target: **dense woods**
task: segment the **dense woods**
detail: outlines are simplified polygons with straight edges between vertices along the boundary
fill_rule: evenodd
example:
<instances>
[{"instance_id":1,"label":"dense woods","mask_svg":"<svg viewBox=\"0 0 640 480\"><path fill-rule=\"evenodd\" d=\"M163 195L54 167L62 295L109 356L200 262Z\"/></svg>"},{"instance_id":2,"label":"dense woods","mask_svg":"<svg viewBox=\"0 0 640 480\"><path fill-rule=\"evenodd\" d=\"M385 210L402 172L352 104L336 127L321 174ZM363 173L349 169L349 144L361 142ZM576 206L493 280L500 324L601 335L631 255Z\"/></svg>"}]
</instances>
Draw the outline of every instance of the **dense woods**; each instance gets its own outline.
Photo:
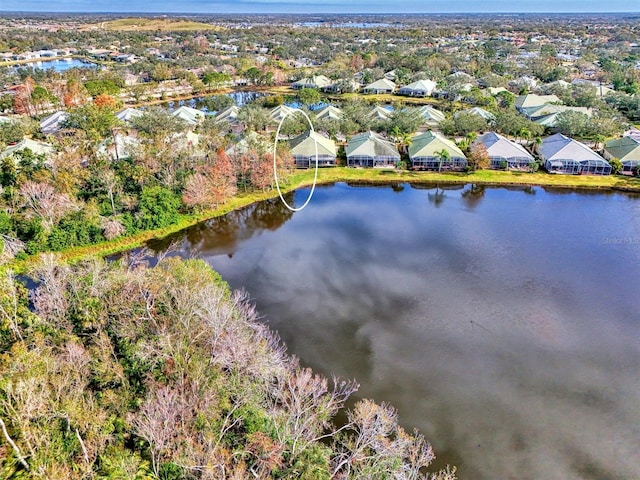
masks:
<instances>
[{"instance_id":1,"label":"dense woods","mask_svg":"<svg viewBox=\"0 0 640 480\"><path fill-rule=\"evenodd\" d=\"M38 286L29 293L12 274L3 274L0 301L0 424L3 439L0 454L0 476L7 479L29 478L50 480L99 478L128 479L287 478L312 480L338 478L455 479L454 469L428 475L425 469L435 456L430 446L418 432L407 432L399 426L396 412L391 406L364 399L348 409L343 425L334 424L335 416L358 386L355 381L324 378L299 365L296 359L288 355L277 336L264 325L243 292L233 292L203 261L163 258L151 269L137 256L110 263L95 259L72 266L61 264L49 253L31 275Z\"/></svg>"}]
</instances>

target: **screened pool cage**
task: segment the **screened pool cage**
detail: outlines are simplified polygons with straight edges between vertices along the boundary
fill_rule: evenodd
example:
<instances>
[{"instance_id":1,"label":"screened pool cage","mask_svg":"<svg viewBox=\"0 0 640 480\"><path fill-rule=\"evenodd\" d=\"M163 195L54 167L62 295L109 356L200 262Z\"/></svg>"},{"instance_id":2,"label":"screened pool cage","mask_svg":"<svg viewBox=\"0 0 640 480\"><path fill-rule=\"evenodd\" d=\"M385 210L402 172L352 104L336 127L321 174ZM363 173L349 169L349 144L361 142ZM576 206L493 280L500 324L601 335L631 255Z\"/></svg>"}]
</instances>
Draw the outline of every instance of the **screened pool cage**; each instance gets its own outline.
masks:
<instances>
[{"instance_id":1,"label":"screened pool cage","mask_svg":"<svg viewBox=\"0 0 640 480\"><path fill-rule=\"evenodd\" d=\"M622 168L621 172L624 173L633 173L633 169L637 167L640 167L640 160L623 160L622 162L621 160Z\"/></svg>"},{"instance_id":2,"label":"screened pool cage","mask_svg":"<svg viewBox=\"0 0 640 480\"><path fill-rule=\"evenodd\" d=\"M433 170L439 170L441 160L439 157L427 156L416 156L411 159L414 169ZM441 170L463 170L467 165L467 160L462 157L452 157L449 159L442 159Z\"/></svg>"},{"instance_id":3,"label":"screened pool cage","mask_svg":"<svg viewBox=\"0 0 640 480\"><path fill-rule=\"evenodd\" d=\"M490 156L491 164L491 169L501 169L505 168L516 170L529 169L530 165L535 161L528 157L510 157Z\"/></svg>"},{"instance_id":4,"label":"screened pool cage","mask_svg":"<svg viewBox=\"0 0 640 480\"><path fill-rule=\"evenodd\" d=\"M547 160L545 163L545 169L550 173L575 174L606 175L611 174L611 167L607 161L594 159L592 160L584 160L580 161L572 159L556 159L554 160Z\"/></svg>"},{"instance_id":5,"label":"screened pool cage","mask_svg":"<svg viewBox=\"0 0 640 480\"><path fill-rule=\"evenodd\" d=\"M599 175L610 175L612 170L611 165L607 162L603 160L595 160L585 160L581 161L582 168L580 173L584 174Z\"/></svg>"},{"instance_id":6,"label":"screened pool cage","mask_svg":"<svg viewBox=\"0 0 640 480\"><path fill-rule=\"evenodd\" d=\"M316 162L316 155L309 156L303 155L293 155L294 162L297 168L315 168ZM327 167L336 166L336 157L327 154L318 155L318 167Z\"/></svg>"},{"instance_id":7,"label":"screened pool cage","mask_svg":"<svg viewBox=\"0 0 640 480\"><path fill-rule=\"evenodd\" d=\"M394 167L396 163L400 161L400 157L388 156L364 156L354 155L347 157L347 166L354 167Z\"/></svg>"}]
</instances>

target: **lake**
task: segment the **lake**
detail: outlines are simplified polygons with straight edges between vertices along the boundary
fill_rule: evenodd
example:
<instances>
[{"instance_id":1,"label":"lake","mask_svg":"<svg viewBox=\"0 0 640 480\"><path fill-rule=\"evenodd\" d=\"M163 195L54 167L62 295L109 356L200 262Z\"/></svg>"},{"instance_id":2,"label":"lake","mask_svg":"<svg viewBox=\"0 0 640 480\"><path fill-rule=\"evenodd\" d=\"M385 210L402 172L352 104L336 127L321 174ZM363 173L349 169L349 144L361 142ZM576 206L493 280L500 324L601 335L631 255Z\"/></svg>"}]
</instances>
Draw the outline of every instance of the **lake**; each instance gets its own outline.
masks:
<instances>
[{"instance_id":1,"label":"lake","mask_svg":"<svg viewBox=\"0 0 640 480\"><path fill-rule=\"evenodd\" d=\"M162 251L172 239L179 244L179 255L204 257L232 286L247 289L265 319L302 363L324 374L357 379L362 385L356 397L391 403L398 409L401 423L408 428L417 427L433 444L437 458L434 467L457 464L460 479L637 479L640 468L640 227L640 198L619 193L581 192L534 187L510 188L411 186L406 184L384 187L338 185L318 188L307 208L293 215L277 198L185 230L169 239L149 243L150 248ZM301 206L309 191L303 188L287 200Z\"/></svg>"},{"instance_id":2,"label":"lake","mask_svg":"<svg viewBox=\"0 0 640 480\"><path fill-rule=\"evenodd\" d=\"M76 58L62 58L58 59L39 61L6 67L17 71L21 68L33 68L45 70L48 69L52 69L58 72L62 72L74 68L98 68L97 64L89 62Z\"/></svg>"}]
</instances>

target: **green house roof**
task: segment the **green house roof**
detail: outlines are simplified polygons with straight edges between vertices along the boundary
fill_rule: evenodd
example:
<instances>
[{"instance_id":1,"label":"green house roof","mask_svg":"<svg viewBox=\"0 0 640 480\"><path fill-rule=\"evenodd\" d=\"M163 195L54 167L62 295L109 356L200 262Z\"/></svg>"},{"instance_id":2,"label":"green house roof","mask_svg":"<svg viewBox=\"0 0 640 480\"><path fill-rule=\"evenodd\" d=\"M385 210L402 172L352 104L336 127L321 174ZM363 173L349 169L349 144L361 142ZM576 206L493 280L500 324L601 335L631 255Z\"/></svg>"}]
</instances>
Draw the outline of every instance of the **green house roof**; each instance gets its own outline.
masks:
<instances>
[{"instance_id":1,"label":"green house roof","mask_svg":"<svg viewBox=\"0 0 640 480\"><path fill-rule=\"evenodd\" d=\"M400 158L400 154L394 144L376 133L369 131L355 136L350 139L346 147L346 153L347 157L353 156L378 157L391 157Z\"/></svg>"},{"instance_id":2,"label":"green house roof","mask_svg":"<svg viewBox=\"0 0 640 480\"><path fill-rule=\"evenodd\" d=\"M337 147L333 141L314 131L309 130L290 141L291 151L291 155L299 155L309 157L315 157L316 153L316 142L318 155L329 155L333 157L337 156Z\"/></svg>"},{"instance_id":3,"label":"green house roof","mask_svg":"<svg viewBox=\"0 0 640 480\"><path fill-rule=\"evenodd\" d=\"M640 160L640 141L628 136L618 139L610 140L605 143L605 149L608 154L622 161L625 160Z\"/></svg>"},{"instance_id":4,"label":"green house roof","mask_svg":"<svg viewBox=\"0 0 640 480\"><path fill-rule=\"evenodd\" d=\"M456 146L454 142L437 133L429 131L417 135L413 138L409 148L409 154L410 158L423 157L437 157L442 150L446 150L452 158L466 158L463 152Z\"/></svg>"}]
</instances>

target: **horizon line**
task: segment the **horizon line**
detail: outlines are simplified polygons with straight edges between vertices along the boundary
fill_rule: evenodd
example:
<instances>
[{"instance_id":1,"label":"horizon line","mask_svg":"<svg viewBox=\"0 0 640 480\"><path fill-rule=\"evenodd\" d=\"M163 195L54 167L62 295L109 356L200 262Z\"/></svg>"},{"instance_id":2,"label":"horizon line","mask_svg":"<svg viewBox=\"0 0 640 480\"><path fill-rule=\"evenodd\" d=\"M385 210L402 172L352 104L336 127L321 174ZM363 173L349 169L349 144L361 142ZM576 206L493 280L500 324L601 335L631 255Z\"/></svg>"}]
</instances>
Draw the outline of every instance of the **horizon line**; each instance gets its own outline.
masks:
<instances>
[{"instance_id":1,"label":"horizon line","mask_svg":"<svg viewBox=\"0 0 640 480\"><path fill-rule=\"evenodd\" d=\"M64 10L56 11L34 10L8 10L0 9L0 15L3 13L24 13L57 14L61 13L78 14L120 14L135 15L139 14L170 15L204 14L228 15L237 13L252 15L321 15L326 16L349 15L391 15L404 16L419 15L442 14L482 14L533 15L547 14L564 15L569 14L573 15L614 14L628 13L635 14L640 14L640 10L600 11L581 12L575 11L435 11L413 12L349 12L337 13L315 12L247 12L243 11L223 12L187 11L182 12L152 11L92 11Z\"/></svg>"}]
</instances>

